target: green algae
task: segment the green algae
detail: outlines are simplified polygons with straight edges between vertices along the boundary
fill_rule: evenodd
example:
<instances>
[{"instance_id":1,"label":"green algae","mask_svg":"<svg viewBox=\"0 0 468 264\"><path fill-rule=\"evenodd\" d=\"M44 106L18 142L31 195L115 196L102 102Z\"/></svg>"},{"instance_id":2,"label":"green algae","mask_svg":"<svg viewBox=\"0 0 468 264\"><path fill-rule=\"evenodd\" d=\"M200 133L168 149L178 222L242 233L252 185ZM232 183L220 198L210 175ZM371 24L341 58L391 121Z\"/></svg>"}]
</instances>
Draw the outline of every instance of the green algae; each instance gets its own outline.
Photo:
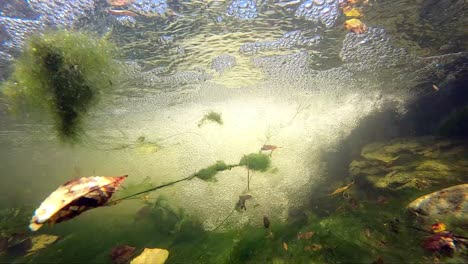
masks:
<instances>
[{"instance_id":1,"label":"green algae","mask_svg":"<svg viewBox=\"0 0 468 264\"><path fill-rule=\"evenodd\" d=\"M205 114L203 118L199 121L198 126L200 127L207 122L207 121L216 123L220 125L223 125L223 122L222 118L221 113L216 112L212 111L208 112L210 113Z\"/></svg>"},{"instance_id":2,"label":"green algae","mask_svg":"<svg viewBox=\"0 0 468 264\"><path fill-rule=\"evenodd\" d=\"M112 44L105 40L83 33L62 30L53 31L31 37L28 41L20 57L14 62L14 70L11 76L2 87L2 91L10 103L10 109L14 113L28 112L33 113L39 110L43 113L47 113L53 118L58 136L63 141L77 141L83 129L83 120L91 107L98 103L101 96L112 88L112 81L119 72L119 68L114 60L116 49Z\"/></svg>"},{"instance_id":3,"label":"green algae","mask_svg":"<svg viewBox=\"0 0 468 264\"><path fill-rule=\"evenodd\" d=\"M268 155L260 153L251 153L253 154L245 155L243 157L238 164L241 166L245 166L249 169L255 171L259 171L263 172L267 171L269 167L271 164L271 159Z\"/></svg>"},{"instance_id":4,"label":"green algae","mask_svg":"<svg viewBox=\"0 0 468 264\"><path fill-rule=\"evenodd\" d=\"M217 161L216 163L206 168L204 168L195 173L193 176L205 181L215 181L215 177L218 172L230 169L238 165L228 165L223 161Z\"/></svg>"}]
</instances>

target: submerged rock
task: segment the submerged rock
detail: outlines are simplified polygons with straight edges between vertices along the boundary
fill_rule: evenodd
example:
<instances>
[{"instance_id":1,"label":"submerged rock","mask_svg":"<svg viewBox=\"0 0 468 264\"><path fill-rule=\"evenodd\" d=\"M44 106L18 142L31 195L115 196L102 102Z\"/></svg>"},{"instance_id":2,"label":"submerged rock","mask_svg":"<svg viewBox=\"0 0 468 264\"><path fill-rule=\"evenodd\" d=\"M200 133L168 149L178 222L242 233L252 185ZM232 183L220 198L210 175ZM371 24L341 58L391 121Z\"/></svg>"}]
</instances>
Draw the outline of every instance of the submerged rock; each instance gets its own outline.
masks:
<instances>
[{"instance_id":1,"label":"submerged rock","mask_svg":"<svg viewBox=\"0 0 468 264\"><path fill-rule=\"evenodd\" d=\"M466 223L468 222L468 184L462 184L443 189L418 198L409 204L407 208L412 213L418 217L425 219L437 220L444 219L456 219Z\"/></svg>"},{"instance_id":2,"label":"submerged rock","mask_svg":"<svg viewBox=\"0 0 468 264\"><path fill-rule=\"evenodd\" d=\"M362 158L351 163L349 168L350 176L364 178L372 183L375 187L382 188L396 189L411 188L423 189L434 184L445 183L462 183L468 174L468 161L463 157L468 157L468 146L462 142L447 140L438 140L427 137L428 138L396 139L386 143L374 143L367 145L362 149L361 154Z\"/></svg>"}]
</instances>

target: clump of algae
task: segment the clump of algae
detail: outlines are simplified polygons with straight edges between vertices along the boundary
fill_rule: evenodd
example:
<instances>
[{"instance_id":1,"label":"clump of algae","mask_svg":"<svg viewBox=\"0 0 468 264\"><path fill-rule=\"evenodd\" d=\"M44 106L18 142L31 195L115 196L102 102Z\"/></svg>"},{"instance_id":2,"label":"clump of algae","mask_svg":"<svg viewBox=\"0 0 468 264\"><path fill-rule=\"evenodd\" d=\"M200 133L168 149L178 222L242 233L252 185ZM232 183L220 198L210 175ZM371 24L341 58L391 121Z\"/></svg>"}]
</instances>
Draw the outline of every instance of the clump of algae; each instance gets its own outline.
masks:
<instances>
[{"instance_id":1,"label":"clump of algae","mask_svg":"<svg viewBox=\"0 0 468 264\"><path fill-rule=\"evenodd\" d=\"M221 113L216 112L212 111L208 112L210 113L205 114L203 118L199 121L198 126L200 127L207 121L218 123L219 125L223 125L223 121L222 118Z\"/></svg>"},{"instance_id":2,"label":"clump of algae","mask_svg":"<svg viewBox=\"0 0 468 264\"><path fill-rule=\"evenodd\" d=\"M118 64L113 60L117 50L112 44L105 40L83 33L62 30L53 31L31 37L28 41L21 55L15 62L14 71L8 80L3 84L2 91L10 103L10 109L14 114L26 110L32 111L43 110L53 116L58 136L61 140L70 142L77 141L82 130L82 121L89 109L99 101L99 97L112 87L112 80L119 71Z\"/></svg>"},{"instance_id":3,"label":"clump of algae","mask_svg":"<svg viewBox=\"0 0 468 264\"><path fill-rule=\"evenodd\" d=\"M215 164L208 167L200 170L196 173L193 176L206 181L213 181L215 180L214 176L220 171L223 171L229 169L237 165L228 165L223 161L217 161Z\"/></svg>"},{"instance_id":4,"label":"clump of algae","mask_svg":"<svg viewBox=\"0 0 468 264\"><path fill-rule=\"evenodd\" d=\"M265 154L259 153L251 153L253 154L246 155L242 158L239 164L241 166L246 166L249 170L265 172L269 167L271 163L271 160L269 156Z\"/></svg>"}]
</instances>

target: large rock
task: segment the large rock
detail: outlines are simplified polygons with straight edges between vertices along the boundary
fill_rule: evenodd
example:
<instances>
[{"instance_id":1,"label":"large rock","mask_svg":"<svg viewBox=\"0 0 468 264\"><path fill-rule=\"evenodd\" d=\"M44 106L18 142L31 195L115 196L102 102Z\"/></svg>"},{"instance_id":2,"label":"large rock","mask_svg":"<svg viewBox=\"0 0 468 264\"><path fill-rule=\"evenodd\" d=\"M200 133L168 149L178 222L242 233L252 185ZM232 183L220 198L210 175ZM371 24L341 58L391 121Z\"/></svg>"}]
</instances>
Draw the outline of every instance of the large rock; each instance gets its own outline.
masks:
<instances>
[{"instance_id":1,"label":"large rock","mask_svg":"<svg viewBox=\"0 0 468 264\"><path fill-rule=\"evenodd\" d=\"M460 220L460 222L468 223L468 184L462 184L440 190L421 197L412 202L408 206L408 210L415 215L423 219L429 219L435 221L440 221L444 219L453 219Z\"/></svg>"},{"instance_id":2,"label":"large rock","mask_svg":"<svg viewBox=\"0 0 468 264\"><path fill-rule=\"evenodd\" d=\"M365 146L361 152L361 158L352 162L349 169L350 175L359 178L364 178L370 182L376 187L394 189L413 188L422 189L435 184L455 184L467 182L468 178L468 147L467 142L446 140L439 140L432 138L427 137L423 138L396 139L386 143L373 143Z\"/></svg>"}]
</instances>

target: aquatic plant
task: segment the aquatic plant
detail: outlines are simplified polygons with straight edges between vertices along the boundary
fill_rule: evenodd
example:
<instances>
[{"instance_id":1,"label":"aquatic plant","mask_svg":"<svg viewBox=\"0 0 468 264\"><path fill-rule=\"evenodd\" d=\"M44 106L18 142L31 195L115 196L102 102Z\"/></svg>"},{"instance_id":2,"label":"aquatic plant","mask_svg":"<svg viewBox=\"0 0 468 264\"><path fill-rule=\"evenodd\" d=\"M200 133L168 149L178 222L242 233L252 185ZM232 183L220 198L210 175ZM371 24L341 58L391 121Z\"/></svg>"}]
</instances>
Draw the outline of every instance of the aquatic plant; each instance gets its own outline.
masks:
<instances>
[{"instance_id":1,"label":"aquatic plant","mask_svg":"<svg viewBox=\"0 0 468 264\"><path fill-rule=\"evenodd\" d=\"M82 128L82 121L92 106L98 102L100 96L112 87L112 80L119 71L114 59L116 51L115 47L104 39L99 39L84 33L61 30L37 35L30 38L21 55L15 62L14 71L7 82L2 86L2 92L10 102L11 109L15 114L23 111L34 112L39 109L44 110L52 115L59 138L64 141L74 141L78 139Z\"/></svg>"},{"instance_id":2,"label":"aquatic plant","mask_svg":"<svg viewBox=\"0 0 468 264\"><path fill-rule=\"evenodd\" d=\"M239 163L240 166L246 166L249 170L265 172L269 167L271 163L271 160L269 156L265 154L259 153L253 153L248 155L244 155L240 162Z\"/></svg>"},{"instance_id":3,"label":"aquatic plant","mask_svg":"<svg viewBox=\"0 0 468 264\"><path fill-rule=\"evenodd\" d=\"M231 168L236 166L238 165L228 165L223 161L217 161L215 164L208 167L200 170L196 173L193 176L206 181L213 181L215 180L214 176L220 171L223 171Z\"/></svg>"},{"instance_id":4,"label":"aquatic plant","mask_svg":"<svg viewBox=\"0 0 468 264\"><path fill-rule=\"evenodd\" d=\"M215 111L210 111L209 113L205 114L203 118L199 121L198 126L200 127L207 121L209 121L217 123L220 125L223 125L223 121L221 115L221 113L213 112Z\"/></svg>"}]
</instances>

